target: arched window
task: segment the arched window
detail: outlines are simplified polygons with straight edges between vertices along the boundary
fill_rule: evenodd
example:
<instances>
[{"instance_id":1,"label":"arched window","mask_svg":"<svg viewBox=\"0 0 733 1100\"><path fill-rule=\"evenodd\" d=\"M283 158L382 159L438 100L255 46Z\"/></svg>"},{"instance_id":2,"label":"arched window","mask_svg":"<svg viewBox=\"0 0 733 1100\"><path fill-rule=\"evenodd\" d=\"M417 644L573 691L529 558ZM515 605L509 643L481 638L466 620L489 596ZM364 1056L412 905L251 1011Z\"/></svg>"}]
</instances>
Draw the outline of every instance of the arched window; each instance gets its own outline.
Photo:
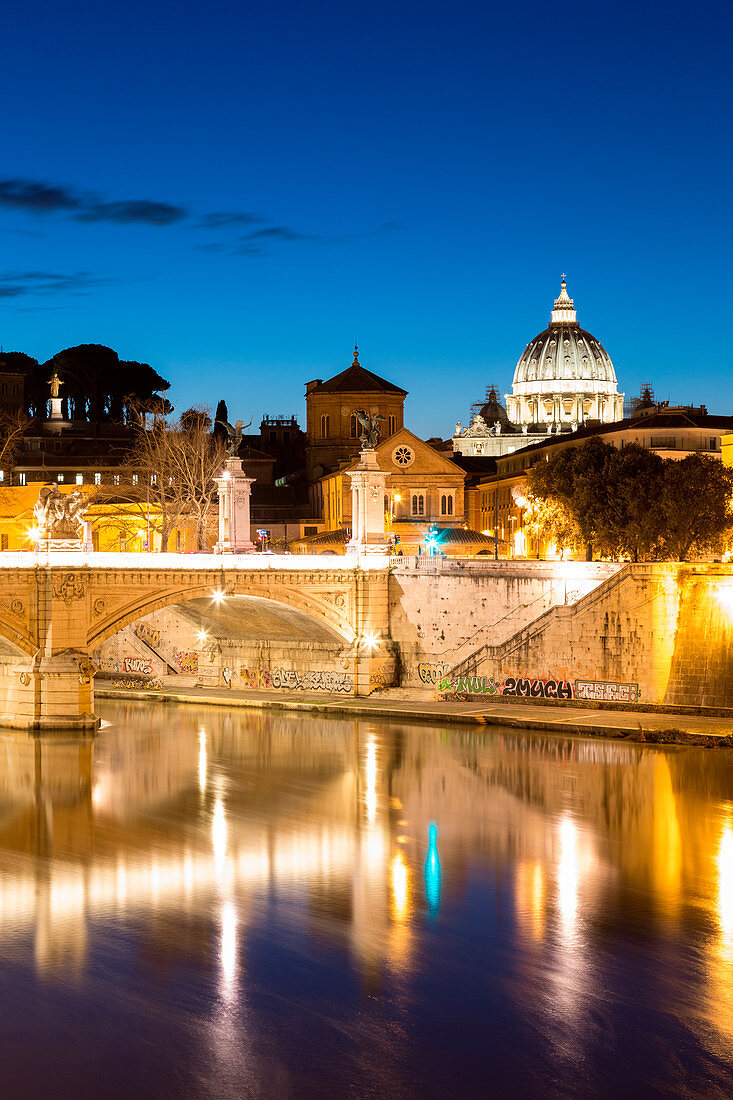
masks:
<instances>
[{"instance_id":1,"label":"arched window","mask_svg":"<svg viewBox=\"0 0 733 1100\"><path fill-rule=\"evenodd\" d=\"M412 495L412 507L411 509L412 515L419 516L423 516L425 511L425 499L423 494L416 493Z\"/></svg>"},{"instance_id":2,"label":"arched window","mask_svg":"<svg viewBox=\"0 0 733 1100\"><path fill-rule=\"evenodd\" d=\"M329 435L329 419L330 419L328 414L321 414L321 438L327 438Z\"/></svg>"},{"instance_id":3,"label":"arched window","mask_svg":"<svg viewBox=\"0 0 733 1100\"><path fill-rule=\"evenodd\" d=\"M396 431L396 415L389 415L388 425L389 435L393 435Z\"/></svg>"},{"instance_id":4,"label":"arched window","mask_svg":"<svg viewBox=\"0 0 733 1100\"><path fill-rule=\"evenodd\" d=\"M350 422L350 438L357 438L357 419L356 415L351 415Z\"/></svg>"},{"instance_id":5,"label":"arched window","mask_svg":"<svg viewBox=\"0 0 733 1100\"><path fill-rule=\"evenodd\" d=\"M453 514L453 499L452 495L449 495L447 501L447 505L448 507L447 512L448 516Z\"/></svg>"},{"instance_id":6,"label":"arched window","mask_svg":"<svg viewBox=\"0 0 733 1100\"><path fill-rule=\"evenodd\" d=\"M441 500L441 515L447 515L447 499L446 495L442 495Z\"/></svg>"}]
</instances>

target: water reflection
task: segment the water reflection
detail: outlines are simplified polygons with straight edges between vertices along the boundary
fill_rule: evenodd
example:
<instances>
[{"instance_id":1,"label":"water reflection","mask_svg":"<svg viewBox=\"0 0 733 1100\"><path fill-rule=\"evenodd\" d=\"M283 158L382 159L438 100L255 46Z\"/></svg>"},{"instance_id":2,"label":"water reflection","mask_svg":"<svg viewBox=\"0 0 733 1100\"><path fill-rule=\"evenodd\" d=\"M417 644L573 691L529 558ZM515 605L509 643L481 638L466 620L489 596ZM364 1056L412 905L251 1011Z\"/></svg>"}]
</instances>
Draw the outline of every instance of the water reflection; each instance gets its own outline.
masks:
<instances>
[{"instance_id":1,"label":"water reflection","mask_svg":"<svg viewBox=\"0 0 733 1100\"><path fill-rule=\"evenodd\" d=\"M481 1065L487 1042L526 1092L550 1075L568 1073L586 1094L633 1063L644 1029L631 1026L651 1013L711 1095L724 1079L733 1048L733 765L728 752L655 748L485 731L475 733L360 721L123 705L107 706L108 727L93 741L5 734L0 740L0 952L6 962L34 970L49 989L72 982L90 998L119 953L146 976L157 1013L172 994L161 974L172 968L199 998L204 1076L228 1075L219 1095L236 1095L244 1075L276 1067L286 1096L298 1072L307 1072L307 1019L329 1051L331 1016L342 1018L356 1052L365 1042L383 1044L381 1092L401 1091L400 1082L425 1080L428 1094L454 1091L448 1060L435 1051L437 1021L448 1011L453 1048L461 1050L462 1095L481 1094ZM375 1085L361 1058L347 1059L358 1094ZM497 1021L507 1021L525 1045L515 1059ZM435 1079L422 1077L421 1058L429 1044Z\"/></svg>"},{"instance_id":2,"label":"water reflection","mask_svg":"<svg viewBox=\"0 0 733 1100\"><path fill-rule=\"evenodd\" d=\"M428 832L428 848L425 865L425 882L426 900L430 914L436 916L440 905L441 881L441 868L437 845L437 826L431 821Z\"/></svg>"}]
</instances>

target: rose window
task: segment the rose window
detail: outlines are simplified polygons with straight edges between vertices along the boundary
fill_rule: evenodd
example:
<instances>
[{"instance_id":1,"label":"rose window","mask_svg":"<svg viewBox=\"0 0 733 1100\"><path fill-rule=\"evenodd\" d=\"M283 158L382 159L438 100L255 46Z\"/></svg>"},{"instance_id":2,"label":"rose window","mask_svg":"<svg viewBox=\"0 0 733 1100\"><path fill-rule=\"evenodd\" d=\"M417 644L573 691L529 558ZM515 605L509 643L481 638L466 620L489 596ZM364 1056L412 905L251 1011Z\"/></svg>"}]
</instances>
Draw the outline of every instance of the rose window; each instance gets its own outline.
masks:
<instances>
[{"instance_id":1,"label":"rose window","mask_svg":"<svg viewBox=\"0 0 733 1100\"><path fill-rule=\"evenodd\" d=\"M410 466L414 460L414 453L410 447L405 445L400 445L393 450L392 457L393 463L397 466L404 468Z\"/></svg>"}]
</instances>

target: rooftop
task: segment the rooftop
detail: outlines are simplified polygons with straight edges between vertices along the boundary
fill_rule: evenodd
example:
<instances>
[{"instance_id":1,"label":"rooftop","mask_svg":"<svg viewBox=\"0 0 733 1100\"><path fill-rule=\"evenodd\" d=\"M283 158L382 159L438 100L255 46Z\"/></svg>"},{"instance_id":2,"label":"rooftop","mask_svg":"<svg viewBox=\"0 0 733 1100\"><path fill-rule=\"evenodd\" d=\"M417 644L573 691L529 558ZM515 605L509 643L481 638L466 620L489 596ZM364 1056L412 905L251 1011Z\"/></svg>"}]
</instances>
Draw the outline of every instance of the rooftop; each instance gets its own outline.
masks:
<instances>
[{"instance_id":1,"label":"rooftop","mask_svg":"<svg viewBox=\"0 0 733 1100\"><path fill-rule=\"evenodd\" d=\"M358 358L358 348L355 344L352 364L339 374L324 382L319 380L308 384L308 395L315 393L340 392L379 392L396 393L406 396L407 391L378 376L361 365Z\"/></svg>"}]
</instances>

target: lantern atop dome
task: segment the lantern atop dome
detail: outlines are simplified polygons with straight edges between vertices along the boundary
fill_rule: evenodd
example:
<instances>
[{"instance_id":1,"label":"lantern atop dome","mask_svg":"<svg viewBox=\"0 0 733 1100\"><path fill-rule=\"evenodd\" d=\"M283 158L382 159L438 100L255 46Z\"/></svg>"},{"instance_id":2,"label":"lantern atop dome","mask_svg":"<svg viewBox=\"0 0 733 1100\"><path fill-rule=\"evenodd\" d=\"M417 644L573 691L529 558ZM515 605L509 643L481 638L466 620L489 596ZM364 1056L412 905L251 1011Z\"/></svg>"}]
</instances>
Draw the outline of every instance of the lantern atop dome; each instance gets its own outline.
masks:
<instances>
[{"instance_id":1,"label":"lantern atop dome","mask_svg":"<svg viewBox=\"0 0 733 1100\"><path fill-rule=\"evenodd\" d=\"M567 294L565 277L563 273L560 296L554 300L554 308L551 313L551 324L558 323L577 324L577 312L574 308L574 300Z\"/></svg>"}]
</instances>

